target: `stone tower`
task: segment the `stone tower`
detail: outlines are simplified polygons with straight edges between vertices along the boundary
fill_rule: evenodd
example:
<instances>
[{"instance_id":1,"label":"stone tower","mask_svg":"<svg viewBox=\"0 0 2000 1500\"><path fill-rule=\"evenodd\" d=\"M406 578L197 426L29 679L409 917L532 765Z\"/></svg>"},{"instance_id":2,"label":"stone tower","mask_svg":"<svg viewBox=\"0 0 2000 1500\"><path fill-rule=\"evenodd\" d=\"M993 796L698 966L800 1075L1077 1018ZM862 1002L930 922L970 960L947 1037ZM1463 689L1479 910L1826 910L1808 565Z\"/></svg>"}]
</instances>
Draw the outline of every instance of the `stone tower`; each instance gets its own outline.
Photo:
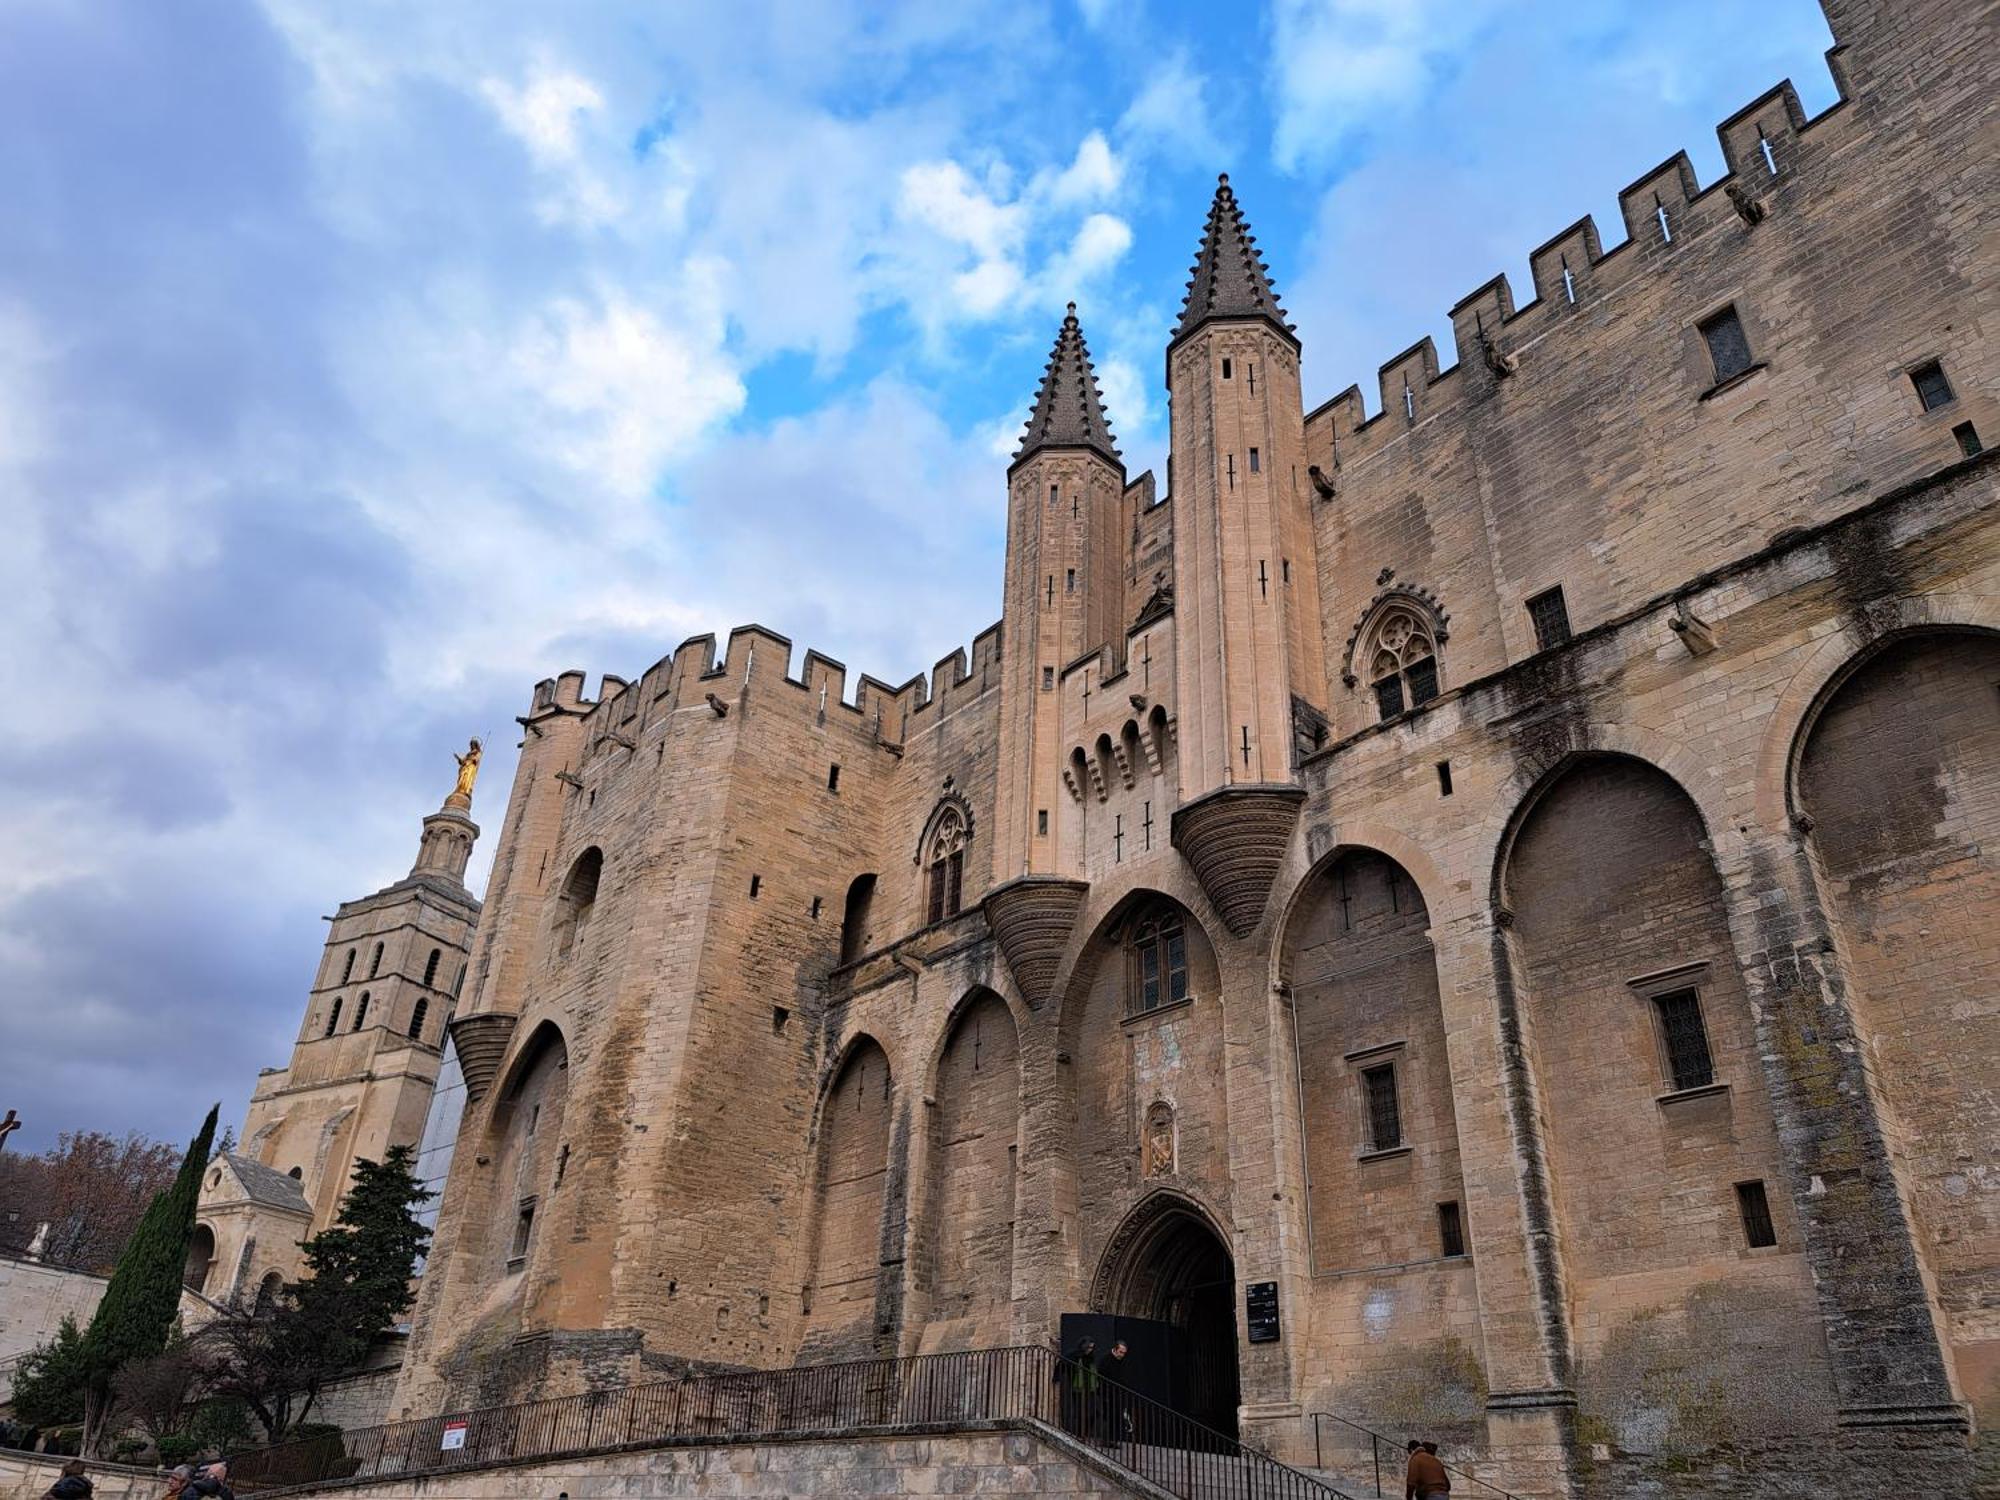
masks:
<instances>
[{"instance_id":1,"label":"stone tower","mask_svg":"<svg viewBox=\"0 0 2000 1500\"><path fill-rule=\"evenodd\" d=\"M345 902L334 913L289 1065L261 1074L241 1128L239 1149L219 1159L203 1184L188 1280L216 1301L252 1296L271 1281L297 1277L298 1242L334 1221L357 1159L378 1159L393 1145L417 1145L439 1073L446 1031L481 907L462 880L478 831L469 814L470 794L456 792L424 821L417 856L407 877L369 896Z\"/></svg>"},{"instance_id":2,"label":"stone tower","mask_svg":"<svg viewBox=\"0 0 2000 1500\"><path fill-rule=\"evenodd\" d=\"M1240 934L1255 924L1301 798L1294 766L1294 724L1318 722L1326 681L1314 535L1306 486L1298 340L1286 318L1225 173L1218 183L1167 360L1171 413L1176 579L1179 808L1173 834L1229 927Z\"/></svg>"},{"instance_id":3,"label":"stone tower","mask_svg":"<svg viewBox=\"0 0 2000 1500\"><path fill-rule=\"evenodd\" d=\"M1063 872L1049 821L1062 793L1057 678L1077 657L1121 638L1123 593L1120 523L1125 476L1074 306L1070 303L1039 388L1033 412L1009 475L1005 618L1011 632L1003 688L1001 770L996 807L995 880Z\"/></svg>"}]
</instances>

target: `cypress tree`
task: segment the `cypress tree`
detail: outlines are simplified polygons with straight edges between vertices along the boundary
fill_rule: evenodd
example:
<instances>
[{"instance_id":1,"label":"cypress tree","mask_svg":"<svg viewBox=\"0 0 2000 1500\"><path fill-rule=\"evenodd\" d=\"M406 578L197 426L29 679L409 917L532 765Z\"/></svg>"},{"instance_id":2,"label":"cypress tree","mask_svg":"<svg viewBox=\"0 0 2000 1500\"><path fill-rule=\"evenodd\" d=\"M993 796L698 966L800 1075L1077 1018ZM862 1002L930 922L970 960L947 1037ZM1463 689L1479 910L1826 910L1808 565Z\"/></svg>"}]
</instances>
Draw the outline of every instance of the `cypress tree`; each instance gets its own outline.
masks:
<instances>
[{"instance_id":1,"label":"cypress tree","mask_svg":"<svg viewBox=\"0 0 2000 1500\"><path fill-rule=\"evenodd\" d=\"M152 1201L120 1258L83 1339L82 1357L85 1373L85 1451L94 1451L109 1413L113 1379L127 1362L160 1354L176 1321L202 1176L208 1162L220 1105L212 1107L186 1154L173 1184Z\"/></svg>"}]
</instances>

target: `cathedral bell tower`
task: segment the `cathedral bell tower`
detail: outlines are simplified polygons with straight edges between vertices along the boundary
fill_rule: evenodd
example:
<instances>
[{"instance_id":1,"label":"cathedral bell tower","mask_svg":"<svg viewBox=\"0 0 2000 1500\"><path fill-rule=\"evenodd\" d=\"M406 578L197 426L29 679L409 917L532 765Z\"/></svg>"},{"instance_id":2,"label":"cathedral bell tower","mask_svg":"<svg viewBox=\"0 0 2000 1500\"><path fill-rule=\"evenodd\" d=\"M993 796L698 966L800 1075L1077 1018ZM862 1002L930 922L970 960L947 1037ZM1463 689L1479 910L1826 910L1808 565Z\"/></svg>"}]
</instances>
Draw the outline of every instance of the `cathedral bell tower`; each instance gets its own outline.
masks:
<instances>
[{"instance_id":1,"label":"cathedral bell tower","mask_svg":"<svg viewBox=\"0 0 2000 1500\"><path fill-rule=\"evenodd\" d=\"M418 1144L440 1072L447 1031L481 906L462 881L479 830L469 814L480 751L476 740L459 760L458 780L438 811L425 818L416 858L408 876L368 896L341 903L330 921L321 958L289 1065L261 1073L243 1123L239 1146L213 1163L201 1191L189 1281L213 1300L250 1300L300 1273L299 1242L334 1221L358 1159L378 1160L392 1146Z\"/></svg>"},{"instance_id":2,"label":"cathedral bell tower","mask_svg":"<svg viewBox=\"0 0 2000 1500\"><path fill-rule=\"evenodd\" d=\"M1256 927L1303 799L1295 769L1294 722L1322 706L1326 680L1299 371L1300 349L1225 173L1218 183L1166 363L1171 406L1172 486L1176 597L1179 806L1172 833L1232 933L1243 937Z\"/></svg>"},{"instance_id":3,"label":"cathedral bell tower","mask_svg":"<svg viewBox=\"0 0 2000 1500\"><path fill-rule=\"evenodd\" d=\"M1086 888L1066 865L1052 826L1063 794L1059 686L1065 669L1088 651L1122 641L1124 590L1118 529L1126 478L1073 302L1058 333L1022 442L1009 471L999 785L996 798L995 889L987 901L987 912L1018 979L1033 1000L1054 959L1041 951L1066 931Z\"/></svg>"}]
</instances>

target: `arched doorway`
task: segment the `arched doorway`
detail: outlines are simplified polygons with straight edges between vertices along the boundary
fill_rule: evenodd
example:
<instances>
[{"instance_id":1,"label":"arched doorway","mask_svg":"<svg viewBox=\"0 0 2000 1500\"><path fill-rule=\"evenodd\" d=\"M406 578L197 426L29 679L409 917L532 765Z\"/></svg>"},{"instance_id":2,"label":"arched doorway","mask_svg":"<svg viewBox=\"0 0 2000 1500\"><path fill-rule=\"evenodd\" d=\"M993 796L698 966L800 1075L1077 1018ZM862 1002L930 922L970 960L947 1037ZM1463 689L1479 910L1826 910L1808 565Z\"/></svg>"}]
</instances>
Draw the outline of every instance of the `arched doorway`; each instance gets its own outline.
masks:
<instances>
[{"instance_id":1,"label":"arched doorway","mask_svg":"<svg viewBox=\"0 0 2000 1500\"><path fill-rule=\"evenodd\" d=\"M1133 1378L1125 1382L1143 1391L1163 1391L1168 1404L1189 1417L1232 1437L1237 1433L1238 1378L1233 1259L1223 1239L1193 1203L1164 1192L1145 1201L1124 1221L1106 1248L1092 1296L1093 1311L1114 1318L1114 1336L1125 1336L1133 1345L1133 1358L1166 1359L1167 1380Z\"/></svg>"}]
</instances>

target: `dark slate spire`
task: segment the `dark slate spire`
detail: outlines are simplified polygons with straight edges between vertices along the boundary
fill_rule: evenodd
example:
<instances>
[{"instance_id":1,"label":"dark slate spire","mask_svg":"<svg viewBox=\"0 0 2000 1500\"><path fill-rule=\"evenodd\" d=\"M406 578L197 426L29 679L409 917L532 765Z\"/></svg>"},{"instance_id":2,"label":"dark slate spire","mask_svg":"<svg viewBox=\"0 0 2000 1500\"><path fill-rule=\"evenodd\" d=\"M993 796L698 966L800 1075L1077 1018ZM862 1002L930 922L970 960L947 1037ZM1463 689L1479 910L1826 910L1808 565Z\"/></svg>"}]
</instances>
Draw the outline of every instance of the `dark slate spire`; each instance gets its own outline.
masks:
<instances>
[{"instance_id":1,"label":"dark slate spire","mask_svg":"<svg viewBox=\"0 0 2000 1500\"><path fill-rule=\"evenodd\" d=\"M1076 315L1076 304L1070 302L1040 385L1035 404L1014 462L1018 464L1038 450L1049 447L1091 448L1122 468L1122 458L1115 445L1097 381Z\"/></svg>"},{"instance_id":2,"label":"dark slate spire","mask_svg":"<svg viewBox=\"0 0 2000 1500\"><path fill-rule=\"evenodd\" d=\"M1269 278L1269 271L1255 247L1256 243L1224 172L1220 177L1188 286L1182 314L1173 336L1176 342L1209 320L1225 318L1266 318L1281 328L1296 346L1297 341Z\"/></svg>"}]
</instances>

